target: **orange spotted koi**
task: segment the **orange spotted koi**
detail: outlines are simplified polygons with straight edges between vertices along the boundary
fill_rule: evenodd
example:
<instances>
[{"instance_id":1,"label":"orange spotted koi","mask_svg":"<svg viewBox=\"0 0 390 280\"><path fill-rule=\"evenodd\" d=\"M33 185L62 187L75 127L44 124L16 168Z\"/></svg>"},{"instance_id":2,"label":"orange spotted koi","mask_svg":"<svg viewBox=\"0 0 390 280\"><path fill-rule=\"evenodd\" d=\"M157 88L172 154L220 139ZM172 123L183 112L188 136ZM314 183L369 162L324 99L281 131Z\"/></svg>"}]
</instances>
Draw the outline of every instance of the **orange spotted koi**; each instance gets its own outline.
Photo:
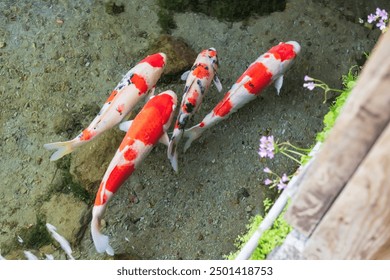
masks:
<instances>
[{"instance_id":1,"label":"orange spotted koi","mask_svg":"<svg viewBox=\"0 0 390 280\"><path fill-rule=\"evenodd\" d=\"M185 87L180 109L169 145L167 154L173 168L177 173L178 169L178 165L177 146L182 137L186 125L188 121L198 110L202 102L203 98L213 80L218 91L222 91L222 86L217 76L217 70L219 65L218 60L217 51L213 48L209 48L199 53L190 71L186 71L181 78L186 81Z\"/></svg>"},{"instance_id":2,"label":"orange spotted koi","mask_svg":"<svg viewBox=\"0 0 390 280\"><path fill-rule=\"evenodd\" d=\"M105 131L110 129L122 121L124 117L128 115L138 102L142 100L147 96L153 96L156 84L162 73L167 60L165 53L157 53L146 57L142 60L125 75L111 93L98 114L86 129L85 129L76 137L69 141L44 144L44 148L51 150L56 150L50 158L51 161L55 161L71 152L76 148L92 140Z\"/></svg>"},{"instance_id":3,"label":"orange spotted koi","mask_svg":"<svg viewBox=\"0 0 390 280\"><path fill-rule=\"evenodd\" d=\"M110 199L130 175L134 172L158 141L168 145L169 139L166 132L171 124L176 106L177 100L176 94L173 91L169 90L152 97L138 114L133 121L121 123L120 128L127 131L125 136L117 151L108 167L98 190L92 212L91 231L92 236L96 249L100 253L106 253L110 255L115 254L112 248L109 244L109 237L100 233L101 221L104 214L107 204Z\"/></svg>"},{"instance_id":4,"label":"orange spotted koi","mask_svg":"<svg viewBox=\"0 0 390 280\"><path fill-rule=\"evenodd\" d=\"M290 41L289 42L281 43L273 47L267 52L256 59L241 76L209 114L205 116L203 120L198 124L186 130L184 136L188 138L184 146L184 152L188 149L193 141L201 136L204 131L225 119L251 101L255 99L261 92L265 88L274 82L278 95L282 86L284 73L288 70L299 53L301 48L298 42Z\"/></svg>"}]
</instances>

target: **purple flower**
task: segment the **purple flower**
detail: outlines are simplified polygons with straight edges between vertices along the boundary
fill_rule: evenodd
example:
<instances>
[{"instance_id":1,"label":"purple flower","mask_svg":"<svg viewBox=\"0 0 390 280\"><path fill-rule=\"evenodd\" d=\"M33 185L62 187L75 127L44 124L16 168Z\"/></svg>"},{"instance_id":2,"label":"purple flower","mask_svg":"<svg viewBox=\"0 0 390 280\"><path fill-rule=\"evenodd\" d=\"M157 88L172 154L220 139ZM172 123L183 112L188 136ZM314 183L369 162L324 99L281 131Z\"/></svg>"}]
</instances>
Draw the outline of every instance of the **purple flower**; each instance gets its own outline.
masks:
<instances>
[{"instance_id":1,"label":"purple flower","mask_svg":"<svg viewBox=\"0 0 390 280\"><path fill-rule=\"evenodd\" d=\"M277 184L278 190L282 190L286 188L287 186L287 184L286 184L289 180L289 179L286 173L284 173L280 179L278 185Z\"/></svg>"},{"instance_id":2,"label":"purple flower","mask_svg":"<svg viewBox=\"0 0 390 280\"><path fill-rule=\"evenodd\" d=\"M267 185L269 185L273 183L273 181L268 178L264 180L264 184Z\"/></svg>"},{"instance_id":3,"label":"purple flower","mask_svg":"<svg viewBox=\"0 0 390 280\"><path fill-rule=\"evenodd\" d=\"M314 79L307 75L304 76L304 81L313 81Z\"/></svg>"},{"instance_id":4,"label":"purple flower","mask_svg":"<svg viewBox=\"0 0 390 280\"><path fill-rule=\"evenodd\" d=\"M287 186L288 185L283 182L282 181L281 179L278 185L277 184L278 190L282 190L286 188Z\"/></svg>"},{"instance_id":5,"label":"purple flower","mask_svg":"<svg viewBox=\"0 0 390 280\"><path fill-rule=\"evenodd\" d=\"M376 25L380 30L382 30L386 28L386 26L385 22L381 19Z\"/></svg>"},{"instance_id":6,"label":"purple flower","mask_svg":"<svg viewBox=\"0 0 390 280\"><path fill-rule=\"evenodd\" d=\"M376 10L376 16L381 18L383 21L388 19L388 14L385 9L381 10L382 9L378 8Z\"/></svg>"},{"instance_id":7,"label":"purple flower","mask_svg":"<svg viewBox=\"0 0 390 280\"><path fill-rule=\"evenodd\" d=\"M272 171L267 167L266 167L262 170L266 173L272 173Z\"/></svg>"},{"instance_id":8,"label":"purple flower","mask_svg":"<svg viewBox=\"0 0 390 280\"><path fill-rule=\"evenodd\" d=\"M371 15L368 15L367 20L368 23L371 23L377 20L378 16L373 14L369 14Z\"/></svg>"},{"instance_id":9,"label":"purple flower","mask_svg":"<svg viewBox=\"0 0 390 280\"><path fill-rule=\"evenodd\" d=\"M262 136L260 139L260 144L258 153L260 157L267 157L271 159L274 157L274 138L271 134L271 136Z\"/></svg>"},{"instance_id":10,"label":"purple flower","mask_svg":"<svg viewBox=\"0 0 390 280\"><path fill-rule=\"evenodd\" d=\"M289 181L289 179L287 175L285 174L287 173L284 173L281 179L282 182L284 183Z\"/></svg>"},{"instance_id":11,"label":"purple flower","mask_svg":"<svg viewBox=\"0 0 390 280\"><path fill-rule=\"evenodd\" d=\"M304 87L310 90L312 90L316 87L315 86L314 82L310 82L308 83L304 83L303 86Z\"/></svg>"}]
</instances>

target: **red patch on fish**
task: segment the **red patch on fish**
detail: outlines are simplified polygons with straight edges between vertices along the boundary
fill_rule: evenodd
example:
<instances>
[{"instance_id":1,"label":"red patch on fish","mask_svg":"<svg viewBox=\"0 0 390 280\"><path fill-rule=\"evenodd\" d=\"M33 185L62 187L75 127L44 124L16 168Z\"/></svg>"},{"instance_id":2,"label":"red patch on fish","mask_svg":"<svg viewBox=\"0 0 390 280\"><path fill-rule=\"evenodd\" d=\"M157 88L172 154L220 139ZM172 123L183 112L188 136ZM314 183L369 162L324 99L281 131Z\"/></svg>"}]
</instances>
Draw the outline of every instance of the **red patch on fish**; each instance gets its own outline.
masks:
<instances>
[{"instance_id":1,"label":"red patch on fish","mask_svg":"<svg viewBox=\"0 0 390 280\"><path fill-rule=\"evenodd\" d=\"M165 65L164 58L163 56L158 53L156 54L154 54L147 57L141 61L140 62L140 63L145 62L149 64L153 67L156 67L161 68Z\"/></svg>"},{"instance_id":2,"label":"red patch on fish","mask_svg":"<svg viewBox=\"0 0 390 280\"><path fill-rule=\"evenodd\" d=\"M137 74L133 74L131 78L130 79L131 83L133 83L139 91L139 95L143 94L148 90L148 86L144 78L141 76Z\"/></svg>"},{"instance_id":3,"label":"red patch on fish","mask_svg":"<svg viewBox=\"0 0 390 280\"><path fill-rule=\"evenodd\" d=\"M80 140L85 141L87 141L91 139L91 138L96 134L92 132L87 129L85 129L84 131L83 129L82 136L81 135Z\"/></svg>"},{"instance_id":4,"label":"red patch on fish","mask_svg":"<svg viewBox=\"0 0 390 280\"><path fill-rule=\"evenodd\" d=\"M200 127L204 127L205 125L204 121L203 123L202 121L199 125Z\"/></svg>"},{"instance_id":5,"label":"red patch on fish","mask_svg":"<svg viewBox=\"0 0 390 280\"><path fill-rule=\"evenodd\" d=\"M97 193L94 206L98 206L104 204L107 202L107 198L106 193L103 193L103 198L101 192L107 190L113 193L115 193L128 177L133 173L135 169L134 164L127 164L129 165L115 166L115 167L111 172L106 182L105 183L105 189L104 186L104 182L102 182Z\"/></svg>"},{"instance_id":6,"label":"red patch on fish","mask_svg":"<svg viewBox=\"0 0 390 280\"><path fill-rule=\"evenodd\" d=\"M106 103L110 102L114 99L118 92L117 90L113 90L110 95L106 101Z\"/></svg>"},{"instance_id":7,"label":"red patch on fish","mask_svg":"<svg viewBox=\"0 0 390 280\"><path fill-rule=\"evenodd\" d=\"M188 102L192 104L195 108L198 99L199 97L199 92L195 90L196 91L193 91L191 96L189 96L187 100L188 100Z\"/></svg>"},{"instance_id":8,"label":"red patch on fish","mask_svg":"<svg viewBox=\"0 0 390 280\"><path fill-rule=\"evenodd\" d=\"M294 49L293 45L289 44L281 43L283 44L280 44L271 48L268 52L273 54L276 57L274 58L280 59L283 63L283 61L288 60L295 58L296 54L294 51Z\"/></svg>"},{"instance_id":9,"label":"red patch on fish","mask_svg":"<svg viewBox=\"0 0 390 280\"><path fill-rule=\"evenodd\" d=\"M124 157L127 161L131 161L135 160L138 154L138 152L130 147L123 155Z\"/></svg>"},{"instance_id":10,"label":"red patch on fish","mask_svg":"<svg viewBox=\"0 0 390 280\"><path fill-rule=\"evenodd\" d=\"M120 104L119 106L118 104L117 110L121 115L124 109L124 104Z\"/></svg>"},{"instance_id":11,"label":"red patch on fish","mask_svg":"<svg viewBox=\"0 0 390 280\"><path fill-rule=\"evenodd\" d=\"M200 79L202 79L209 76L210 74L208 69L206 69L207 65L202 63L201 63L197 65L197 67L192 71L193 75Z\"/></svg>"},{"instance_id":12,"label":"red patch on fish","mask_svg":"<svg viewBox=\"0 0 390 280\"><path fill-rule=\"evenodd\" d=\"M209 53L210 54L208 55L212 57L217 55L217 52L213 50L208 50Z\"/></svg>"},{"instance_id":13,"label":"red patch on fish","mask_svg":"<svg viewBox=\"0 0 390 280\"><path fill-rule=\"evenodd\" d=\"M224 97L216 106L213 110L214 114L218 116L222 117L228 114L231 110L233 106L231 102L229 97L230 93L228 92L227 92Z\"/></svg>"},{"instance_id":14,"label":"red patch on fish","mask_svg":"<svg viewBox=\"0 0 390 280\"><path fill-rule=\"evenodd\" d=\"M258 63L255 63L247 69L244 73L237 81L238 84L245 76L247 76L251 77L251 80L245 83L244 86L251 94L256 94L264 88L269 85L273 76L271 72L269 72L267 67L262 63L260 62L256 62Z\"/></svg>"},{"instance_id":15,"label":"red patch on fish","mask_svg":"<svg viewBox=\"0 0 390 280\"><path fill-rule=\"evenodd\" d=\"M167 94L163 94L155 97L148 102L136 117L133 122L130 128L125 137L125 138L136 139L142 141L146 145L154 145L159 139L163 133L163 125L168 121L171 114L172 110L173 101L171 96Z\"/></svg>"}]
</instances>

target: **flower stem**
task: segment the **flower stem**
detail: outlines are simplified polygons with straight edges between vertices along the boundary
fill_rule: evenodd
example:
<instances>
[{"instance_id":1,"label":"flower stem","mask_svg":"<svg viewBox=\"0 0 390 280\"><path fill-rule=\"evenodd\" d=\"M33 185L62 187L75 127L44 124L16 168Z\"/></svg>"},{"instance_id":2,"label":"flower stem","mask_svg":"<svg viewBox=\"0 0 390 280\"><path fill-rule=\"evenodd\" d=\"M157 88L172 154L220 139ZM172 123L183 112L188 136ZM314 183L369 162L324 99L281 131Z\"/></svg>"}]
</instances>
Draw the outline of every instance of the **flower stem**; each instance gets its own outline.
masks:
<instances>
[{"instance_id":1,"label":"flower stem","mask_svg":"<svg viewBox=\"0 0 390 280\"><path fill-rule=\"evenodd\" d=\"M301 164L300 161L299 161L295 158L287 153L283 151L280 151L282 154L295 161L296 163Z\"/></svg>"}]
</instances>

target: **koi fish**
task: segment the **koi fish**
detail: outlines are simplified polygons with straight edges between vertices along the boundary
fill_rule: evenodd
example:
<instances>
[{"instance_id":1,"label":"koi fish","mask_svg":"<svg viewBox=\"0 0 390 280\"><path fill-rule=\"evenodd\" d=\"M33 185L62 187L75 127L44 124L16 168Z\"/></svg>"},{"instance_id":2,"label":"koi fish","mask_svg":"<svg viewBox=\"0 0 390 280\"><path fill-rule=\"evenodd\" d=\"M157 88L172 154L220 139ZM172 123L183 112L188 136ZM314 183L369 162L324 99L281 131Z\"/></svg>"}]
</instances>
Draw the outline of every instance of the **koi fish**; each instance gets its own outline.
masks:
<instances>
[{"instance_id":1,"label":"koi fish","mask_svg":"<svg viewBox=\"0 0 390 280\"><path fill-rule=\"evenodd\" d=\"M29 260L38 260L38 257L35 255L30 251L25 250L24 253L25 257Z\"/></svg>"},{"instance_id":2,"label":"koi fish","mask_svg":"<svg viewBox=\"0 0 390 280\"><path fill-rule=\"evenodd\" d=\"M181 76L182 80L186 80L180 111L177 118L174 129L168 148L168 157L174 170L178 172L177 151L177 146L182 137L186 125L188 121L198 110L202 102L203 98L213 80L219 92L222 90L222 86L216 74L219 65L217 53L214 48L209 48L199 53L190 71L187 71Z\"/></svg>"},{"instance_id":3,"label":"koi fish","mask_svg":"<svg viewBox=\"0 0 390 280\"><path fill-rule=\"evenodd\" d=\"M70 244L63 236L58 233L57 232L57 228L51 224L47 223L46 222L46 226L52 237L59 243L61 247L71 260L74 260L74 258L72 255L72 250Z\"/></svg>"},{"instance_id":4,"label":"koi fish","mask_svg":"<svg viewBox=\"0 0 390 280\"><path fill-rule=\"evenodd\" d=\"M275 82L275 86L278 96L282 86L284 73L290 68L301 49L300 45L294 41L284 42L280 43L256 59L239 78L222 99L214 108L200 123L186 130L184 136L188 138L184 148L184 152L188 149L193 141L201 136L204 131L220 122L257 97L264 88Z\"/></svg>"},{"instance_id":5,"label":"koi fish","mask_svg":"<svg viewBox=\"0 0 390 280\"><path fill-rule=\"evenodd\" d=\"M76 137L69 141L44 144L44 148L48 150L56 150L49 160L54 161L72 152L76 148L96 138L97 136L121 122L123 118L129 114L136 104L148 95L152 96L154 93L155 86L163 71L166 61L166 55L163 53L157 53L146 57L142 60L125 75L111 93L98 114L86 129L85 129Z\"/></svg>"},{"instance_id":6,"label":"koi fish","mask_svg":"<svg viewBox=\"0 0 390 280\"><path fill-rule=\"evenodd\" d=\"M110 255L115 254L112 248L109 244L109 237L100 233L101 221L109 200L125 181L138 167L154 146L159 141L168 145L169 139L166 132L172 121L177 101L176 95L173 91L169 90L152 97L138 114L133 121L124 122L119 127L127 132L117 151L108 167L98 190L92 212L91 231L92 238L96 248L99 253L105 252Z\"/></svg>"}]
</instances>

